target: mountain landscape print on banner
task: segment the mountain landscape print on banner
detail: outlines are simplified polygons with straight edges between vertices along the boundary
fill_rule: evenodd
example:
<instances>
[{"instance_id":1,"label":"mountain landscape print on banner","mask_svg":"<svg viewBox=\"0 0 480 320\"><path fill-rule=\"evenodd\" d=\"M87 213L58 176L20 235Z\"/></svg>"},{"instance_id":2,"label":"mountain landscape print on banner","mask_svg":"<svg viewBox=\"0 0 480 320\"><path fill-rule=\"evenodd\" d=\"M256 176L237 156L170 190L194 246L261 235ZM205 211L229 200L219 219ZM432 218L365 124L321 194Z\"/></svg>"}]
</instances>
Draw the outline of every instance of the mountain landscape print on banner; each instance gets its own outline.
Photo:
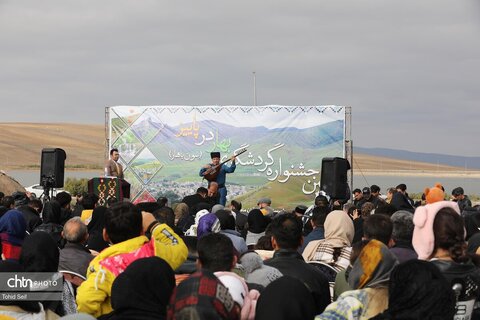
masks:
<instances>
[{"instance_id":1,"label":"mountain landscape print on banner","mask_svg":"<svg viewBox=\"0 0 480 320\"><path fill-rule=\"evenodd\" d=\"M193 107L178 107L180 109L147 107L124 107L113 111L111 121L111 145L118 148L129 179L138 195L142 194L142 200L148 192L154 197L172 191L182 195L189 194L206 183L199 175L199 171L202 166L211 162L210 153L214 151L221 152L222 161L227 160L242 149L247 150L236 159L237 168L234 174L228 175L227 184L239 187L229 187L229 193L237 195L254 193L262 188L294 189L294 193L304 196L319 191L321 162L324 157L344 157L345 123L342 107L332 108L326 107L320 110L310 107L291 107L287 109L280 107L266 109L246 116L241 109L225 111L220 107L198 111Z\"/></svg>"}]
</instances>

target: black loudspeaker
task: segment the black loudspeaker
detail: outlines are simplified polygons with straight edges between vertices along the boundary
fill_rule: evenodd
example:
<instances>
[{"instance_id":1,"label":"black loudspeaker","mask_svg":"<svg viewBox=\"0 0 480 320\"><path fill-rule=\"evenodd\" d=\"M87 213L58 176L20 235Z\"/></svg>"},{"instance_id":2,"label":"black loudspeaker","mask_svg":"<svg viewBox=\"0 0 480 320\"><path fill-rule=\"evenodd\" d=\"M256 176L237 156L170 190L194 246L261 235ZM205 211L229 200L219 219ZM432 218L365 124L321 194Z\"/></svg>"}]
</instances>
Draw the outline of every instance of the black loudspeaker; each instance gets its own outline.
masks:
<instances>
[{"instance_id":1,"label":"black loudspeaker","mask_svg":"<svg viewBox=\"0 0 480 320\"><path fill-rule=\"evenodd\" d=\"M66 156L65 150L58 148L46 148L42 150L41 161L40 184L41 186L51 188L60 188L64 186L64 167Z\"/></svg>"},{"instance_id":2,"label":"black loudspeaker","mask_svg":"<svg viewBox=\"0 0 480 320\"><path fill-rule=\"evenodd\" d=\"M326 194L335 199L346 199L348 190L347 172L350 168L349 161L343 158L336 157L334 158L322 158L321 181L321 190L325 191Z\"/></svg>"}]
</instances>

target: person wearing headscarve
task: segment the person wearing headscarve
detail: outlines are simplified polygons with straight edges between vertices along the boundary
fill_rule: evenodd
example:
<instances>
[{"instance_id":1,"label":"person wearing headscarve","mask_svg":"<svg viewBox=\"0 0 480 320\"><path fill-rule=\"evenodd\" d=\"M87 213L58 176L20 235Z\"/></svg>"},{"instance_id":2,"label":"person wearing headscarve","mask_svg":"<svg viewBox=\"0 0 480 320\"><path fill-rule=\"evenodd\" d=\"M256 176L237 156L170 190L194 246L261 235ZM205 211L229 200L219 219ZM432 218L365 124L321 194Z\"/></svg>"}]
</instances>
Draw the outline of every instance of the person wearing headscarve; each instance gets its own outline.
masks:
<instances>
[{"instance_id":1,"label":"person wearing headscarve","mask_svg":"<svg viewBox=\"0 0 480 320\"><path fill-rule=\"evenodd\" d=\"M17 261L19 259L23 242L26 235L26 222L21 212L15 209L11 209L4 214L0 219L0 240L2 244L2 253L5 259L9 259Z\"/></svg>"},{"instance_id":2,"label":"person wearing headscarve","mask_svg":"<svg viewBox=\"0 0 480 320\"><path fill-rule=\"evenodd\" d=\"M209 214L209 212L207 209L203 209L199 211L198 211L195 216L195 221L185 233L186 236L197 236L197 231L200 219L205 215Z\"/></svg>"},{"instance_id":3,"label":"person wearing headscarve","mask_svg":"<svg viewBox=\"0 0 480 320\"><path fill-rule=\"evenodd\" d=\"M395 319L400 320L405 319L446 320L450 320L454 318L455 310L455 297L451 287L438 268L434 265L425 261L414 259L400 264L391 272L389 284L389 293L388 310L370 319L379 320Z\"/></svg>"},{"instance_id":4,"label":"person wearing headscarve","mask_svg":"<svg viewBox=\"0 0 480 320\"><path fill-rule=\"evenodd\" d=\"M187 204L182 202L183 203L178 203L174 208L175 221L175 225L178 226L178 222L180 221L189 215L189 208Z\"/></svg>"},{"instance_id":5,"label":"person wearing headscarve","mask_svg":"<svg viewBox=\"0 0 480 320\"><path fill-rule=\"evenodd\" d=\"M57 272L59 263L59 250L53 238L48 233L40 231L36 231L27 237L23 243L22 250L20 257L20 263L25 268L25 272ZM42 302L45 308L49 309L62 316L66 314L76 313L76 307L73 286L67 281L63 279L64 289L63 287L62 301L46 301ZM60 272L56 276L61 277Z\"/></svg>"},{"instance_id":6,"label":"person wearing headscarve","mask_svg":"<svg viewBox=\"0 0 480 320\"><path fill-rule=\"evenodd\" d=\"M342 293L336 301L327 306L324 312L314 318L317 320L328 319L326 320L337 319L368 319L384 311L388 306L388 283L391 271L398 265L398 260L389 250L387 246L378 240L372 239L364 247L356 260L348 277L348 283L353 290Z\"/></svg>"},{"instance_id":7,"label":"person wearing headscarve","mask_svg":"<svg viewBox=\"0 0 480 320\"><path fill-rule=\"evenodd\" d=\"M459 208L456 202L448 201L440 201L417 208L414 215L413 221L415 225L413 235L412 244L420 260L428 260L439 268L441 272L447 279L458 295L456 318L470 315L472 319L476 319L480 318L480 308L477 307L480 300L480 270L478 266L478 257L467 254L467 245L465 240L466 232L463 218L461 217Z\"/></svg>"},{"instance_id":8,"label":"person wearing headscarve","mask_svg":"<svg viewBox=\"0 0 480 320\"><path fill-rule=\"evenodd\" d=\"M312 294L305 284L293 277L287 276L283 276L270 283L262 292L257 302L255 314L257 320L268 320L272 319L279 320L298 320L311 319L315 316L316 308L316 304Z\"/></svg>"},{"instance_id":9,"label":"person wearing headscarve","mask_svg":"<svg viewBox=\"0 0 480 320\"><path fill-rule=\"evenodd\" d=\"M247 219L248 227L247 231L246 242L247 246L255 245L261 237L265 235L266 228L271 221L271 219L263 214L259 209L254 209L249 212Z\"/></svg>"},{"instance_id":10,"label":"person wearing headscarve","mask_svg":"<svg viewBox=\"0 0 480 320\"><path fill-rule=\"evenodd\" d=\"M101 252L101 251L109 246L108 242L105 241L103 237L103 230L105 227L105 213L108 207L102 206L96 206L93 210L90 222L88 223L87 227L89 235L86 247L97 252Z\"/></svg>"},{"instance_id":11,"label":"person wearing headscarve","mask_svg":"<svg viewBox=\"0 0 480 320\"><path fill-rule=\"evenodd\" d=\"M211 233L217 233L221 230L220 227L220 223L218 219L215 214L211 213L208 213L200 218L199 221L197 231L197 237L200 238L205 235Z\"/></svg>"},{"instance_id":12,"label":"person wearing headscarve","mask_svg":"<svg viewBox=\"0 0 480 320\"><path fill-rule=\"evenodd\" d=\"M353 223L348 214L341 210L336 210L329 213L326 218L324 223L325 235L325 239L313 241L310 242L304 250L302 255L306 261L319 261L330 265L338 272L344 270L349 266L351 251L351 244L354 234L354 228Z\"/></svg>"},{"instance_id":13,"label":"person wearing headscarve","mask_svg":"<svg viewBox=\"0 0 480 320\"><path fill-rule=\"evenodd\" d=\"M113 282L111 299L113 311L108 318L110 320L127 320L134 319L143 320L166 319L166 311L169 300L175 286L175 281L174 272L167 262L160 258L154 257L139 259L131 263Z\"/></svg>"},{"instance_id":14,"label":"person wearing headscarve","mask_svg":"<svg viewBox=\"0 0 480 320\"><path fill-rule=\"evenodd\" d=\"M0 299L0 319L13 319L34 320L57 319L59 316L49 309L45 310L42 304L36 301L12 300ZM25 272L25 268L17 262L9 260L5 261L0 261L0 274L5 272L12 273Z\"/></svg>"},{"instance_id":15,"label":"person wearing headscarve","mask_svg":"<svg viewBox=\"0 0 480 320\"><path fill-rule=\"evenodd\" d=\"M209 320L222 319L237 320L240 318L241 308L235 301L228 290L214 274L206 270L202 270L193 274L176 287L170 299L170 303L167 309L167 319L171 320L196 319Z\"/></svg>"}]
</instances>

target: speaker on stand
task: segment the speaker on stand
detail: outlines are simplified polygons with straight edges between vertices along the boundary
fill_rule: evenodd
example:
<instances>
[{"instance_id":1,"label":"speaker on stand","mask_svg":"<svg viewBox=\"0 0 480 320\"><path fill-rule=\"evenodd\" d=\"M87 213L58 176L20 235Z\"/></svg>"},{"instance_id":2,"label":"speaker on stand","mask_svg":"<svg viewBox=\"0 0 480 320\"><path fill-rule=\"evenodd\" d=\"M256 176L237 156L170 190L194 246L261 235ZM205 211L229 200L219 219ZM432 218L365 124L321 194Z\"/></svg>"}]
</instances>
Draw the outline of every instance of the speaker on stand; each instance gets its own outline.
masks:
<instances>
[{"instance_id":1,"label":"speaker on stand","mask_svg":"<svg viewBox=\"0 0 480 320\"><path fill-rule=\"evenodd\" d=\"M349 197L349 189L347 177L347 173L350 169L350 165L348 160L343 158L336 157L334 158L322 158L321 181L321 189L332 199L345 199Z\"/></svg>"},{"instance_id":2,"label":"speaker on stand","mask_svg":"<svg viewBox=\"0 0 480 320\"><path fill-rule=\"evenodd\" d=\"M59 148L42 148L41 161L40 184L44 189L44 201L50 200L49 192L51 188L62 188L64 185L64 173L66 154L64 150Z\"/></svg>"}]
</instances>

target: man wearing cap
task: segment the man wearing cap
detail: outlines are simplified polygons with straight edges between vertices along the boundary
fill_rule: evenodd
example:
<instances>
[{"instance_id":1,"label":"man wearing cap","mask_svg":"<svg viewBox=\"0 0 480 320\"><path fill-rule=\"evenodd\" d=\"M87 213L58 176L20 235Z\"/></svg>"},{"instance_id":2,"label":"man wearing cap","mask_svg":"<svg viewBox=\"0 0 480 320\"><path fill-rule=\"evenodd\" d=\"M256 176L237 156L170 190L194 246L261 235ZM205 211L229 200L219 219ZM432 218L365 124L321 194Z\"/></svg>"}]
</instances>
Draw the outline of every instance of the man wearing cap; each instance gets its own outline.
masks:
<instances>
[{"instance_id":1,"label":"man wearing cap","mask_svg":"<svg viewBox=\"0 0 480 320\"><path fill-rule=\"evenodd\" d=\"M216 167L216 175L213 180L209 180L209 182L214 181L218 183L218 192L220 196L219 201L221 205L225 206L226 202L227 189L225 185L226 179L226 173L232 173L236 170L235 156L231 157L232 164L228 167L225 163L219 167L220 163L220 152L211 152L211 156L212 162L203 166L200 170L199 174L200 176L208 179L206 176L213 170L208 170Z\"/></svg>"},{"instance_id":2,"label":"man wearing cap","mask_svg":"<svg viewBox=\"0 0 480 320\"><path fill-rule=\"evenodd\" d=\"M464 209L468 207L472 207L472 204L470 200L467 195L464 195L464 190L461 186L456 188L452 190L452 194L453 200L451 201L457 202L458 205L461 213Z\"/></svg>"},{"instance_id":3,"label":"man wearing cap","mask_svg":"<svg viewBox=\"0 0 480 320\"><path fill-rule=\"evenodd\" d=\"M271 200L272 199L264 197L266 198L260 198L257 203L258 206L261 212L266 216L273 217L274 213L274 211L271 207Z\"/></svg>"}]
</instances>

